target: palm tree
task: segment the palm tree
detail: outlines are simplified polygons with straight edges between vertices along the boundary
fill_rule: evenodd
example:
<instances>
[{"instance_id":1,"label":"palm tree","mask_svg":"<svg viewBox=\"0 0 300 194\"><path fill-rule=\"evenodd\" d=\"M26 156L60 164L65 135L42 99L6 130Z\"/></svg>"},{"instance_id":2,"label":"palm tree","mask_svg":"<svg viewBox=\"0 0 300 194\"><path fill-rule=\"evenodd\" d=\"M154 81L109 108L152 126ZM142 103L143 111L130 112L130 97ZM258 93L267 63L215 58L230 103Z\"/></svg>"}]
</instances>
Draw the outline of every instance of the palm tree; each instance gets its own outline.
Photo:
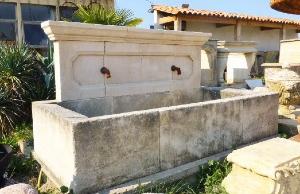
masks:
<instances>
[{"instance_id":1,"label":"palm tree","mask_svg":"<svg viewBox=\"0 0 300 194\"><path fill-rule=\"evenodd\" d=\"M80 22L85 23L101 24L106 25L131 26L136 26L140 24L143 20L140 18L135 18L134 15L131 10L123 9L117 9L117 10L109 8L106 8L99 4L91 4L87 6L81 5L77 5L78 9L74 14L75 18L79 20Z\"/></svg>"}]
</instances>

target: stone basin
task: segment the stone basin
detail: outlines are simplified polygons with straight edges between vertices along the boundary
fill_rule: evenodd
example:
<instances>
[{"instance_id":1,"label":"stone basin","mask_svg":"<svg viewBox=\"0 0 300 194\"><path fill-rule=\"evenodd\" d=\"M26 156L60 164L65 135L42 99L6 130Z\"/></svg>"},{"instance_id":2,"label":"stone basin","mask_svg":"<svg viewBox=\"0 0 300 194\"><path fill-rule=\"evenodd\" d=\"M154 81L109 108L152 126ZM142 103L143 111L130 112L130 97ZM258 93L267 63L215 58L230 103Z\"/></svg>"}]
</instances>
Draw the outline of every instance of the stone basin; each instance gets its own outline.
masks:
<instances>
[{"instance_id":1,"label":"stone basin","mask_svg":"<svg viewBox=\"0 0 300 194\"><path fill-rule=\"evenodd\" d=\"M233 89L222 90L213 88L209 90L201 89L190 91L177 91L115 97L58 102L50 101L33 103L34 148L36 157L48 176L59 185L66 185L74 189L75 193L87 193L99 191L122 183L166 170L213 155L238 146L277 134L277 119L278 99L275 93L258 93L253 91Z\"/></svg>"}]
</instances>

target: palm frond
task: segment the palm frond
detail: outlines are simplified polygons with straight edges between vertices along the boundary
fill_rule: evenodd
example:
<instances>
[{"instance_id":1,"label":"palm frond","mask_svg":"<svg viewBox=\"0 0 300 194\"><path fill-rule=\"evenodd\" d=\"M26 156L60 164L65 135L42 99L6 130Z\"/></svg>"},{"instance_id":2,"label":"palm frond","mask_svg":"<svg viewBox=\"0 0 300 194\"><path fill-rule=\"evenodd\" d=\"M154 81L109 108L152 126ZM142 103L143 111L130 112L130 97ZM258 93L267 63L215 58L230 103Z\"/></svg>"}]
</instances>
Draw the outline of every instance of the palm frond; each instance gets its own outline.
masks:
<instances>
[{"instance_id":1,"label":"palm frond","mask_svg":"<svg viewBox=\"0 0 300 194\"><path fill-rule=\"evenodd\" d=\"M74 17L78 19L80 22L85 23L101 24L106 25L131 26L136 26L142 23L144 21L140 18L135 18L133 12L130 10L125 9L121 9L113 10L115 9L106 8L99 4L92 4L88 6L80 5L77 6L78 8L76 12L74 13Z\"/></svg>"}]
</instances>

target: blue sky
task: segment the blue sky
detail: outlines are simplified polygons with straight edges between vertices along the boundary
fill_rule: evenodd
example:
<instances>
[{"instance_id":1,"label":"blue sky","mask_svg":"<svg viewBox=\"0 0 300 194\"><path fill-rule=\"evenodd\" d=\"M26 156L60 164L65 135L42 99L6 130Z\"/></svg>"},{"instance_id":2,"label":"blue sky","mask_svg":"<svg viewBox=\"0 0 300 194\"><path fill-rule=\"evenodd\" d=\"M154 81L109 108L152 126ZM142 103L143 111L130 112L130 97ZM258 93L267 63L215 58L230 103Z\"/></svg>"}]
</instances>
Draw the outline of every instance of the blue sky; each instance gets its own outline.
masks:
<instances>
[{"instance_id":1,"label":"blue sky","mask_svg":"<svg viewBox=\"0 0 300 194\"><path fill-rule=\"evenodd\" d=\"M154 4L159 4L177 6L181 6L181 4L186 3L190 4L190 7L194 9L206 9L211 10L232 12L249 14L252 15L265 16L269 16L283 18L299 19L300 21L300 16L288 14L281 13L271 9L269 6L269 0L116 0L117 8L123 8L132 9L136 16L144 19L143 25L138 26L144 28L149 28L149 26L153 24L153 17L152 13L147 12L150 8L151 2Z\"/></svg>"}]
</instances>

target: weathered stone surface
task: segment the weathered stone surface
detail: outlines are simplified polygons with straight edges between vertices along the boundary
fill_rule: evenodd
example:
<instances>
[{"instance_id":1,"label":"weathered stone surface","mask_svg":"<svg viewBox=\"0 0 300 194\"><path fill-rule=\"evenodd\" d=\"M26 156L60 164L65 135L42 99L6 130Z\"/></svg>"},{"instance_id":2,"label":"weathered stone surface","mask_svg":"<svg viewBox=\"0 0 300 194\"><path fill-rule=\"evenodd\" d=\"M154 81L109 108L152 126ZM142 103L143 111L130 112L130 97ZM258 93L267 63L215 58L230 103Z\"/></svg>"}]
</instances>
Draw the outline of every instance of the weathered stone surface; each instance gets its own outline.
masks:
<instances>
[{"instance_id":1,"label":"weathered stone surface","mask_svg":"<svg viewBox=\"0 0 300 194\"><path fill-rule=\"evenodd\" d=\"M281 64L277 65L266 64L262 66L266 67L265 68L265 78L266 86L272 91L279 93L279 103L284 105L288 105L299 104L300 102L300 66L294 65L296 66L290 66L286 68L283 68Z\"/></svg>"},{"instance_id":2,"label":"weathered stone surface","mask_svg":"<svg viewBox=\"0 0 300 194\"><path fill-rule=\"evenodd\" d=\"M16 184L0 189L0 194L38 194L38 191L36 189L31 186L26 184L20 183L21 184Z\"/></svg>"},{"instance_id":3,"label":"weathered stone surface","mask_svg":"<svg viewBox=\"0 0 300 194\"><path fill-rule=\"evenodd\" d=\"M160 147L161 169L167 169L172 168L188 162L214 154L233 147L242 144L242 134L241 119L240 115L242 107L242 101L232 101L228 100L227 102L206 104L186 105L182 108L166 109L162 109L160 113L160 138L161 140Z\"/></svg>"},{"instance_id":4,"label":"weathered stone surface","mask_svg":"<svg viewBox=\"0 0 300 194\"><path fill-rule=\"evenodd\" d=\"M277 194L281 193L298 194L300 191L300 187L299 183L300 179L300 143L282 138L276 138L269 140L245 147L234 151L226 158L233 163L233 168L231 173L226 177L222 183L226 190L230 194Z\"/></svg>"},{"instance_id":5,"label":"weathered stone surface","mask_svg":"<svg viewBox=\"0 0 300 194\"><path fill-rule=\"evenodd\" d=\"M192 90L178 90L170 92L148 93L149 94L131 95L111 97L105 97L93 99L89 99L73 101L68 101L60 102L59 105L63 107L79 113L84 115L88 117L93 117L107 115L122 113L127 112L144 110L157 108L164 107L174 106L182 104L195 103L203 101L203 96L205 92L201 89L196 89Z\"/></svg>"}]
</instances>

